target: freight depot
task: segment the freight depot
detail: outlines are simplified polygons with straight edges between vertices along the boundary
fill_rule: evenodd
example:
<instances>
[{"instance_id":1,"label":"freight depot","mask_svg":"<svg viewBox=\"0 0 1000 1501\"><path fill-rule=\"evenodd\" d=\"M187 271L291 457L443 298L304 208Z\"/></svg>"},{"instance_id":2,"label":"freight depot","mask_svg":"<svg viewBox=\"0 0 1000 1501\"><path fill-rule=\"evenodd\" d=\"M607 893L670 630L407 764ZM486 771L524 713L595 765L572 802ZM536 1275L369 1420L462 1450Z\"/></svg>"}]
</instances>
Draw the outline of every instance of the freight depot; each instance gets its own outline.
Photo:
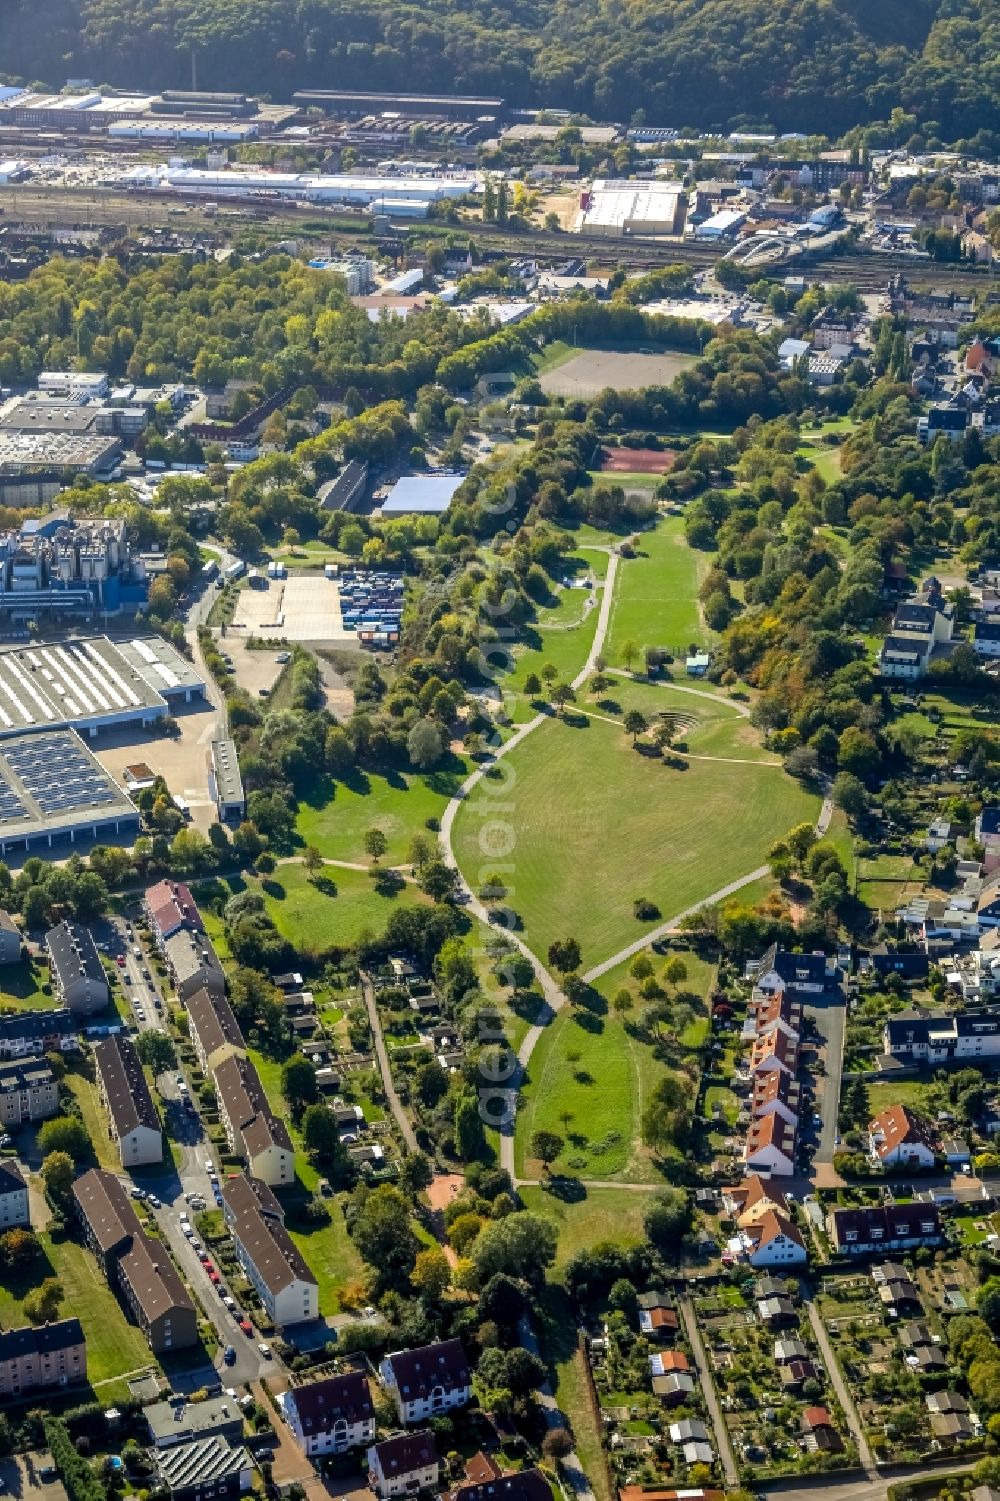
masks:
<instances>
[{"instance_id":1,"label":"freight depot","mask_svg":"<svg viewBox=\"0 0 1000 1501\"><path fill-rule=\"evenodd\" d=\"M265 196L321 202L337 202L393 212L405 205L421 206L425 211L428 205L442 200L460 198L479 191L482 180L472 175L438 176L377 177L296 174L269 172L213 171L190 168L143 165L125 171L117 181L125 188L147 190L173 189L184 194L197 193L212 196Z\"/></svg>"}]
</instances>

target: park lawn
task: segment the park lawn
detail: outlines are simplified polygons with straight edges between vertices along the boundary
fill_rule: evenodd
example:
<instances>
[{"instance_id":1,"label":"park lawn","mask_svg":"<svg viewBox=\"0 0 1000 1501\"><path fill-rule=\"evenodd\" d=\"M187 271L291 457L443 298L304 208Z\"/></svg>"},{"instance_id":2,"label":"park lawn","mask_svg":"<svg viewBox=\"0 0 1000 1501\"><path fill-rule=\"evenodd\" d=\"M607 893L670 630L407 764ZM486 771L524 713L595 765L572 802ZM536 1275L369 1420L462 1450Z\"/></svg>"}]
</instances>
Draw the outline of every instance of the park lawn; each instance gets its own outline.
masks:
<instances>
[{"instance_id":1,"label":"park lawn","mask_svg":"<svg viewBox=\"0 0 1000 1501\"><path fill-rule=\"evenodd\" d=\"M472 768L467 758L451 755L447 766L428 773L394 772L389 775L355 772L348 781L326 780L299 804L296 829L304 844L317 847L325 858L367 864L371 861L364 848L364 836L371 828L379 828L387 838L388 850L380 863L395 866L407 862L413 837L420 833L433 843L435 836L428 830L428 820L439 820L446 806Z\"/></svg>"},{"instance_id":2,"label":"park lawn","mask_svg":"<svg viewBox=\"0 0 1000 1501\"><path fill-rule=\"evenodd\" d=\"M589 1188L576 1200L563 1199L539 1186L526 1186L518 1191L525 1208L556 1224L559 1237L554 1273L557 1278L573 1255L610 1240L622 1248L643 1243L645 1239L643 1217L652 1195L644 1191L635 1191L624 1188Z\"/></svg>"},{"instance_id":3,"label":"park lawn","mask_svg":"<svg viewBox=\"0 0 1000 1501\"><path fill-rule=\"evenodd\" d=\"M708 644L712 637L702 620L697 596L699 586L710 565L708 558L687 546L681 517L663 519L654 530L642 533L638 545L638 556L620 563L605 655L613 666L623 665L622 647L631 640L640 652L648 645L672 649L675 655L686 652L690 643Z\"/></svg>"},{"instance_id":4,"label":"park lawn","mask_svg":"<svg viewBox=\"0 0 1000 1501\"><path fill-rule=\"evenodd\" d=\"M755 761L780 767L781 761L762 744L760 735L747 718L722 698L688 692L683 685L655 681L637 680L614 673L606 691L599 696L580 694L580 707L593 712L619 714L635 709L642 713L651 727L660 714L674 715L678 726L676 741L693 755Z\"/></svg>"},{"instance_id":5,"label":"park lawn","mask_svg":"<svg viewBox=\"0 0 1000 1501\"><path fill-rule=\"evenodd\" d=\"M346 1284L363 1275L363 1263L347 1231L342 1208L338 1200L331 1198L322 1201L330 1212L331 1220L327 1225L305 1232L293 1226L289 1227L292 1240L301 1252L317 1281L319 1290L319 1311L322 1318L342 1311L341 1295Z\"/></svg>"},{"instance_id":6,"label":"park lawn","mask_svg":"<svg viewBox=\"0 0 1000 1501\"><path fill-rule=\"evenodd\" d=\"M717 963L703 958L690 949L671 946L669 951L655 952L651 949L643 951L652 963L654 976L669 993L673 988L663 979L663 970L672 959L679 958L684 964L687 974L676 986L678 990L692 992L704 1001L704 1016L708 1016L708 999L714 988L717 974ZM622 961L594 981L594 987L610 1004L619 989L626 988L632 993L635 1009L631 1014L633 1018L640 1012L645 1004L639 995L639 982L629 972L634 959L630 958Z\"/></svg>"},{"instance_id":7,"label":"park lawn","mask_svg":"<svg viewBox=\"0 0 1000 1501\"><path fill-rule=\"evenodd\" d=\"M89 1251L74 1241L64 1238L54 1240L47 1231L38 1235L44 1258L33 1265L22 1282L0 1281L0 1326L8 1328L28 1323L23 1313L23 1297L46 1277L57 1276L65 1294L58 1317L79 1317L86 1337L89 1383L95 1387L130 1373L155 1367L156 1363L140 1330L128 1321ZM105 1389L102 1398L111 1395Z\"/></svg>"},{"instance_id":8,"label":"park lawn","mask_svg":"<svg viewBox=\"0 0 1000 1501\"><path fill-rule=\"evenodd\" d=\"M846 816L842 809L835 808L828 831L823 837L823 843L831 845L838 853L850 877L852 873L855 856L853 836Z\"/></svg>"},{"instance_id":9,"label":"park lawn","mask_svg":"<svg viewBox=\"0 0 1000 1501\"><path fill-rule=\"evenodd\" d=\"M391 913L399 907L425 903L429 900L410 882L392 896L380 895L368 873L332 867L325 868L325 877L337 888L334 896L310 882L303 865L281 864L273 875L258 884L264 895L267 908L278 929L298 951L316 953L334 947L352 947L365 929L378 933L383 930Z\"/></svg>"},{"instance_id":10,"label":"park lawn","mask_svg":"<svg viewBox=\"0 0 1000 1501\"><path fill-rule=\"evenodd\" d=\"M620 1021L607 1011L564 1008L543 1032L530 1061L517 1118L515 1141L515 1161L518 1173L542 1177L542 1164L529 1153L532 1132L543 1129L557 1133L564 1139L564 1148L552 1165L552 1172L604 1180L624 1175L631 1181L657 1181L658 1175L639 1139L639 1123L644 1103L665 1068L654 1059L648 1047L630 1035Z\"/></svg>"},{"instance_id":11,"label":"park lawn","mask_svg":"<svg viewBox=\"0 0 1000 1501\"><path fill-rule=\"evenodd\" d=\"M537 729L509 755L516 782L503 785L503 819L483 819L490 791L478 789L459 810L453 831L456 860L475 886L477 873L492 856L489 829L504 824L497 856L515 867L510 883L527 942L543 957L554 940L574 936L581 944L584 971L663 921L676 916L764 862L768 847L796 824L814 819L819 799L773 767L690 760L682 771L634 751L620 727L590 718L570 725L554 718ZM649 923L636 921L632 904L637 897L653 902L662 916Z\"/></svg>"}]
</instances>

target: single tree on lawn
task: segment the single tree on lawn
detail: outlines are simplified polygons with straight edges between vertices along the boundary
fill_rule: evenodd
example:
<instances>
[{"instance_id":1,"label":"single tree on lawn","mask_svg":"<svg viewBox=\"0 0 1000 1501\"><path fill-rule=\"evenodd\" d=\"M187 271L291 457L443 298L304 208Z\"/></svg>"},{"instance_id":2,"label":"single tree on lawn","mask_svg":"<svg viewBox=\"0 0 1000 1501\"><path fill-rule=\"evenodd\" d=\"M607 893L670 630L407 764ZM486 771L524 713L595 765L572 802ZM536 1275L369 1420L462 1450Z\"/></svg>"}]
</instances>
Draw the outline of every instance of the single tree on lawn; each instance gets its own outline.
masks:
<instances>
[{"instance_id":1,"label":"single tree on lawn","mask_svg":"<svg viewBox=\"0 0 1000 1501\"><path fill-rule=\"evenodd\" d=\"M310 879L315 877L323 867L323 858L319 849L313 845L307 845L303 853L303 865Z\"/></svg>"},{"instance_id":2,"label":"single tree on lawn","mask_svg":"<svg viewBox=\"0 0 1000 1501\"><path fill-rule=\"evenodd\" d=\"M386 854L388 847L388 841L384 832L377 826L366 831L364 838L364 844L365 850L373 862L377 863Z\"/></svg>"},{"instance_id":3,"label":"single tree on lawn","mask_svg":"<svg viewBox=\"0 0 1000 1501\"><path fill-rule=\"evenodd\" d=\"M596 672L591 679L590 686L592 693L599 696L605 692L609 686L609 679L603 672Z\"/></svg>"},{"instance_id":4,"label":"single tree on lawn","mask_svg":"<svg viewBox=\"0 0 1000 1501\"><path fill-rule=\"evenodd\" d=\"M653 741L661 752L671 745L674 734L674 728L668 721L660 719L653 731Z\"/></svg>"},{"instance_id":5,"label":"single tree on lawn","mask_svg":"<svg viewBox=\"0 0 1000 1501\"><path fill-rule=\"evenodd\" d=\"M563 682L558 682L553 688L551 694L553 701L563 709L570 703L575 702L576 696L575 691L569 683Z\"/></svg>"},{"instance_id":6,"label":"single tree on lawn","mask_svg":"<svg viewBox=\"0 0 1000 1501\"><path fill-rule=\"evenodd\" d=\"M300 1116L305 1107L316 1102L318 1098L318 1088L315 1069L312 1064L305 1056L298 1054L288 1059L283 1066L281 1076L281 1084L282 1094L294 1119Z\"/></svg>"},{"instance_id":7,"label":"single tree on lawn","mask_svg":"<svg viewBox=\"0 0 1000 1501\"><path fill-rule=\"evenodd\" d=\"M547 1173L550 1169L550 1165L560 1154L564 1145L563 1138L557 1133L539 1128L532 1135L530 1145L531 1155L542 1161Z\"/></svg>"},{"instance_id":8,"label":"single tree on lawn","mask_svg":"<svg viewBox=\"0 0 1000 1501\"><path fill-rule=\"evenodd\" d=\"M558 669L551 663L544 663L541 669L541 677L543 681L549 684L555 682L558 676Z\"/></svg>"},{"instance_id":9,"label":"single tree on lawn","mask_svg":"<svg viewBox=\"0 0 1000 1501\"><path fill-rule=\"evenodd\" d=\"M69 1197L74 1177L74 1165L72 1157L63 1150L51 1151L43 1160L40 1169L40 1174L50 1197L57 1202L65 1202Z\"/></svg>"},{"instance_id":10,"label":"single tree on lawn","mask_svg":"<svg viewBox=\"0 0 1000 1501\"><path fill-rule=\"evenodd\" d=\"M32 1324L40 1324L51 1322L65 1296L64 1290L58 1278L49 1276L36 1288L27 1293L22 1304L24 1314Z\"/></svg>"},{"instance_id":11,"label":"single tree on lawn","mask_svg":"<svg viewBox=\"0 0 1000 1501\"><path fill-rule=\"evenodd\" d=\"M629 637L622 643L621 652L623 662L627 671L631 671L631 665L637 654L638 650L636 642Z\"/></svg>"},{"instance_id":12,"label":"single tree on lawn","mask_svg":"<svg viewBox=\"0 0 1000 1501\"><path fill-rule=\"evenodd\" d=\"M647 726L645 717L639 710L633 709L626 712L623 722L625 731L632 735L632 743L634 747L638 736L644 732Z\"/></svg>"},{"instance_id":13,"label":"single tree on lawn","mask_svg":"<svg viewBox=\"0 0 1000 1501\"><path fill-rule=\"evenodd\" d=\"M524 691L527 696L532 697L536 697L542 692L542 686L540 678L536 673L532 672L527 675L524 685Z\"/></svg>"},{"instance_id":14,"label":"single tree on lawn","mask_svg":"<svg viewBox=\"0 0 1000 1501\"><path fill-rule=\"evenodd\" d=\"M560 941L555 941L549 946L548 953L549 963L563 974L568 973L578 968L581 958L581 949L578 941L573 937Z\"/></svg>"},{"instance_id":15,"label":"single tree on lawn","mask_svg":"<svg viewBox=\"0 0 1000 1501\"><path fill-rule=\"evenodd\" d=\"M616 993L613 999L612 1004L613 1009L619 1016L623 1016L633 1008L633 999L631 994L627 988L621 987Z\"/></svg>"},{"instance_id":16,"label":"single tree on lawn","mask_svg":"<svg viewBox=\"0 0 1000 1501\"><path fill-rule=\"evenodd\" d=\"M688 975L686 964L680 957L675 955L669 960L664 969L663 975L666 982L675 988L686 980Z\"/></svg>"}]
</instances>

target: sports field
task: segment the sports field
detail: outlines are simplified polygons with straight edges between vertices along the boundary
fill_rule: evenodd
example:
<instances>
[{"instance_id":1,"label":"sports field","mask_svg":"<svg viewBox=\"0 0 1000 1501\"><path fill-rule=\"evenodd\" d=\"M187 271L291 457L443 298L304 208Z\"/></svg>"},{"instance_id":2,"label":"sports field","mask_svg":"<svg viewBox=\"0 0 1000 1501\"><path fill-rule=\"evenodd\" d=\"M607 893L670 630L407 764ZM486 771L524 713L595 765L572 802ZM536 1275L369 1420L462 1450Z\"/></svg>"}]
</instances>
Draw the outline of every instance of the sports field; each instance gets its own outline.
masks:
<instances>
[{"instance_id":1,"label":"sports field","mask_svg":"<svg viewBox=\"0 0 1000 1501\"><path fill-rule=\"evenodd\" d=\"M674 352L651 353L604 349L581 349L553 368L543 371L538 378L543 390L550 395L587 398L595 396L608 387L617 390L634 390L653 385L668 385L681 373L696 363L697 356Z\"/></svg>"},{"instance_id":2,"label":"sports field","mask_svg":"<svg viewBox=\"0 0 1000 1501\"><path fill-rule=\"evenodd\" d=\"M514 869L504 875L528 943L543 957L553 940L573 936L581 943L584 970L613 954L654 925L636 920L632 908L636 897L654 902L665 920L763 863L769 846L792 826L815 817L819 801L776 767L691 760L683 771L634 750L622 727L594 718L571 724L554 719L533 732L508 758L515 779L504 778L495 816L488 811L491 783L484 783L460 809L454 826L454 848L460 867L474 889L497 863Z\"/></svg>"},{"instance_id":3,"label":"sports field","mask_svg":"<svg viewBox=\"0 0 1000 1501\"><path fill-rule=\"evenodd\" d=\"M668 449L664 450L624 447L607 447L602 450L600 469L602 473L636 473L662 475L670 470L676 458L676 451Z\"/></svg>"},{"instance_id":4,"label":"sports field","mask_svg":"<svg viewBox=\"0 0 1000 1501\"><path fill-rule=\"evenodd\" d=\"M640 534L637 557L623 560L620 564L605 656L611 665L624 665L621 658L623 644L630 639L641 650L649 644L686 650L689 643L707 644L712 636L702 622L697 598L699 585L710 565L708 557L687 547L681 517L662 519L654 530Z\"/></svg>"}]
</instances>

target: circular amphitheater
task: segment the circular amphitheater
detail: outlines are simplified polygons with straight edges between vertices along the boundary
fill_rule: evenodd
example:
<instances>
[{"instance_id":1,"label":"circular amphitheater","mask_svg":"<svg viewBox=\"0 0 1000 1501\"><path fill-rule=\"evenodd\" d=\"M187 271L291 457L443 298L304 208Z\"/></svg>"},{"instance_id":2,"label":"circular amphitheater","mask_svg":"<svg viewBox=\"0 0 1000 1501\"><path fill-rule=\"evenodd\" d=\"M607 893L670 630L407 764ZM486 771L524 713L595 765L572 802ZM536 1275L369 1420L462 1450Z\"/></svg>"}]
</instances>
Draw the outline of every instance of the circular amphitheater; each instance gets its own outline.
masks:
<instances>
[{"instance_id":1,"label":"circular amphitheater","mask_svg":"<svg viewBox=\"0 0 1000 1501\"><path fill-rule=\"evenodd\" d=\"M696 716L692 714L670 710L671 711L659 711L657 715L657 721L667 725L671 730L674 736L684 735L697 728L700 722Z\"/></svg>"}]
</instances>

